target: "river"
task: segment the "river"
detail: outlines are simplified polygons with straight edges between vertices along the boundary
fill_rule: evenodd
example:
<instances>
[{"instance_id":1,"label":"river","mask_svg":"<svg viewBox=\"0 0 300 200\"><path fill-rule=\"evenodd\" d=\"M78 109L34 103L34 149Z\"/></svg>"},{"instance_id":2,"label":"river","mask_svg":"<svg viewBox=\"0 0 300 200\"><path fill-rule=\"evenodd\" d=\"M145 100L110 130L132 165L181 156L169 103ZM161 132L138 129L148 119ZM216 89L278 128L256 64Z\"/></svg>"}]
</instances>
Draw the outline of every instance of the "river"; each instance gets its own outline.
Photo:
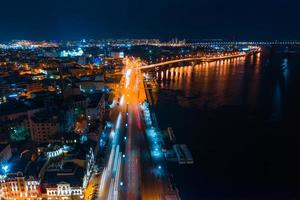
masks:
<instances>
[{"instance_id":1,"label":"river","mask_svg":"<svg viewBox=\"0 0 300 200\"><path fill-rule=\"evenodd\" d=\"M299 198L300 184L300 167L299 163L300 135L299 127L300 123L300 54L269 53L271 51L264 51L256 56L218 61L210 63L201 63L190 66L177 66L154 73L161 88L153 95L157 98L155 109L159 125L163 129L172 126L178 142L188 144L196 164L184 166L176 164L170 164L170 169L183 200L214 199L295 199Z\"/></svg>"}]
</instances>

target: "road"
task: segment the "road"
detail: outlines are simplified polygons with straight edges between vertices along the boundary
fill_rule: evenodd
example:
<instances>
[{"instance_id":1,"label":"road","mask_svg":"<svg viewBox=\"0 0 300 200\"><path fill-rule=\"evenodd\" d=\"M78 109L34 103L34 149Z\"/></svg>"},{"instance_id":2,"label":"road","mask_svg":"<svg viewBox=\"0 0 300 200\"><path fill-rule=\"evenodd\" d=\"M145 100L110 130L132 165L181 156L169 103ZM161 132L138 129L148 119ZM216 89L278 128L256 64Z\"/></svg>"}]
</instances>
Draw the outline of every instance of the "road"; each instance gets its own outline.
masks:
<instances>
[{"instance_id":1,"label":"road","mask_svg":"<svg viewBox=\"0 0 300 200\"><path fill-rule=\"evenodd\" d=\"M131 200L157 200L162 199L161 196L166 188L168 188L168 176L165 171L164 160L157 161L151 156L152 146L147 135L147 131L149 128L145 122L145 114L143 109L142 111L142 106L146 99L146 95L144 85L142 72L139 67L142 65L142 62L136 59L129 59L127 62L124 83L124 87L122 91L122 101L120 106L124 107L126 113L124 118L125 128L124 141L125 145L125 155L122 176L124 190L123 191L122 199Z\"/></svg>"},{"instance_id":2,"label":"road","mask_svg":"<svg viewBox=\"0 0 300 200\"><path fill-rule=\"evenodd\" d=\"M159 199L164 187L163 180L154 174L157 167L153 162L147 140L145 120L142 109L142 105L146 98L141 70L139 68L143 63L137 59L131 58L126 60L123 76L120 82L118 91L115 91L116 97L116 106L111 111L111 119L113 123L113 127L110 134L109 145L107 155L106 163L100 177L92 179L84 197L94 197L91 199L110 200L116 200L120 199L131 200L149 199L154 200Z\"/></svg>"}]
</instances>

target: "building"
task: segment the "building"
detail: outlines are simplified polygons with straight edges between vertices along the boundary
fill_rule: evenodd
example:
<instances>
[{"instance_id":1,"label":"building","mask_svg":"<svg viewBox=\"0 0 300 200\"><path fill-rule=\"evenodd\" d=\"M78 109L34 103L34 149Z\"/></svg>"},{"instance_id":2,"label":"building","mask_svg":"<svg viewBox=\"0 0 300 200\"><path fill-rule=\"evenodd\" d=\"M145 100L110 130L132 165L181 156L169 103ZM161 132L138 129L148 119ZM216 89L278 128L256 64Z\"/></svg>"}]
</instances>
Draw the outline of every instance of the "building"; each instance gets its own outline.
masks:
<instances>
[{"instance_id":1,"label":"building","mask_svg":"<svg viewBox=\"0 0 300 200\"><path fill-rule=\"evenodd\" d=\"M105 113L105 97L104 95L100 93L97 93L92 95L88 97L89 101L89 103L87 108L86 109L86 114L88 118L89 121L98 120L102 121L103 118Z\"/></svg>"},{"instance_id":2,"label":"building","mask_svg":"<svg viewBox=\"0 0 300 200\"><path fill-rule=\"evenodd\" d=\"M41 83L42 82L37 81L27 80L22 80L22 81L14 83L9 82L7 83L1 83L0 90L0 96L5 96L9 98L18 98L22 95L20 94L27 94L29 97L31 93L34 92L46 91L46 90Z\"/></svg>"},{"instance_id":3,"label":"building","mask_svg":"<svg viewBox=\"0 0 300 200\"><path fill-rule=\"evenodd\" d=\"M69 108L86 108L88 104L87 100L85 96L80 94L81 95L73 95L68 97L66 101L67 104Z\"/></svg>"},{"instance_id":4,"label":"building","mask_svg":"<svg viewBox=\"0 0 300 200\"><path fill-rule=\"evenodd\" d=\"M76 80L76 85L79 87L81 92L86 93L95 93L96 91L100 91L104 89L105 85L104 80L104 76L100 75L95 76L93 75L89 76L82 76L77 82Z\"/></svg>"},{"instance_id":5,"label":"building","mask_svg":"<svg viewBox=\"0 0 300 200\"><path fill-rule=\"evenodd\" d=\"M35 113L41 111L41 108L33 107L31 108L23 103L21 102L13 101L11 102L10 102L0 105L0 121L4 122L9 121L14 121L22 117L29 117L33 115Z\"/></svg>"},{"instance_id":6,"label":"building","mask_svg":"<svg viewBox=\"0 0 300 200\"><path fill-rule=\"evenodd\" d=\"M10 175L9 177L0 180L1 185L0 186L1 194L1 198L7 200L16 200L14 199L23 200L41 200L41 184L40 180L33 178L34 177L25 178L22 173L18 172L20 173Z\"/></svg>"},{"instance_id":7,"label":"building","mask_svg":"<svg viewBox=\"0 0 300 200\"><path fill-rule=\"evenodd\" d=\"M124 52L120 51L121 52L111 52L111 57L114 58L124 58L125 56Z\"/></svg>"},{"instance_id":8,"label":"building","mask_svg":"<svg viewBox=\"0 0 300 200\"><path fill-rule=\"evenodd\" d=\"M84 194L84 190L91 175L95 161L95 160L92 148L87 149L84 145L79 149L75 149L74 147L65 145L47 145L43 144L36 150L40 153L37 157L33 158L34 152L27 150L22 152L20 156L13 157L10 161L10 167L5 174L0 169L0 199L11 200L69 200L79 200L83 198Z\"/></svg>"},{"instance_id":9,"label":"building","mask_svg":"<svg viewBox=\"0 0 300 200\"><path fill-rule=\"evenodd\" d=\"M54 113L50 111L44 111L42 112L36 113L35 115L28 120L28 126L30 130L31 139L36 142L39 143L47 143L52 139L60 132L61 128L61 126L58 114Z\"/></svg>"},{"instance_id":10,"label":"building","mask_svg":"<svg viewBox=\"0 0 300 200\"><path fill-rule=\"evenodd\" d=\"M88 81L83 81L77 82L77 85L79 85L80 89L81 92L86 93L93 93L97 91L101 91L105 86L104 81L86 80Z\"/></svg>"},{"instance_id":11,"label":"building","mask_svg":"<svg viewBox=\"0 0 300 200\"><path fill-rule=\"evenodd\" d=\"M85 171L83 166L86 164L76 161L71 161L65 162L63 161L58 163L54 163L50 166L48 168L45 173L44 180L43 184L46 191L46 195L49 200L56 199L70 200L83 199L83 179Z\"/></svg>"},{"instance_id":12,"label":"building","mask_svg":"<svg viewBox=\"0 0 300 200\"><path fill-rule=\"evenodd\" d=\"M87 62L87 58L85 56L81 56L79 57L78 58L78 62L76 62L80 65L85 65Z\"/></svg>"},{"instance_id":13,"label":"building","mask_svg":"<svg viewBox=\"0 0 300 200\"><path fill-rule=\"evenodd\" d=\"M83 197L83 191L82 187L78 186L73 186L70 184L66 182L59 182L59 183L52 185L47 186L46 189L46 195L48 200L64 200L73 199L71 200L82 199Z\"/></svg>"}]
</instances>

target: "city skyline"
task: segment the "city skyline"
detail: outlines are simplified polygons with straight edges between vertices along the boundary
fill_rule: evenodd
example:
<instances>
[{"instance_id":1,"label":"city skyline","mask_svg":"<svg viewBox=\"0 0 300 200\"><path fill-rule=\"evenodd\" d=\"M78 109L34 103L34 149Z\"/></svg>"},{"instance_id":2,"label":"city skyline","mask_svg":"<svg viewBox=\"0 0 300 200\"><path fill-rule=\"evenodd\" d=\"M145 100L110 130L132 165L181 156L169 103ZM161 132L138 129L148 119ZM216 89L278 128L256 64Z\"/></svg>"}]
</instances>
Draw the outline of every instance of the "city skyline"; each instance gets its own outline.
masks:
<instances>
[{"instance_id":1,"label":"city skyline","mask_svg":"<svg viewBox=\"0 0 300 200\"><path fill-rule=\"evenodd\" d=\"M249 1L227 0L48 0L11 0L2 2L0 18L0 199L9 200L225 200L253 199L276 200L300 199L299 183L300 177L299 147L300 99L300 23L298 15L299 1L293 0L287 1L255 0Z\"/></svg>"}]
</instances>

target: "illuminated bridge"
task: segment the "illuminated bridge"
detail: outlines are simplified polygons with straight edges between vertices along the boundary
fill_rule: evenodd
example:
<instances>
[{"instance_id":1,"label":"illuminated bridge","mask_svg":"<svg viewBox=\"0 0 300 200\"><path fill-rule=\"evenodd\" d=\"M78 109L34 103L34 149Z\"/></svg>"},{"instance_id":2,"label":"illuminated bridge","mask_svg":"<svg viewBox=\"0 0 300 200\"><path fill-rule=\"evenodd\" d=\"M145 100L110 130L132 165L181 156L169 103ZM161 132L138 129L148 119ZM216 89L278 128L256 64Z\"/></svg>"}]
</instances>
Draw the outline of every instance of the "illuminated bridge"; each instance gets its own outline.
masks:
<instances>
[{"instance_id":1,"label":"illuminated bridge","mask_svg":"<svg viewBox=\"0 0 300 200\"><path fill-rule=\"evenodd\" d=\"M187 56L183 58L177 58L172 60L168 60L158 63L148 65L144 65L139 68L142 69L150 69L154 68L157 69L157 68L162 66L169 65L176 63L185 62L195 61L206 62L210 62L218 60L235 58L242 57L244 57L253 52L245 53L247 52L234 52L234 53L210 55L203 56L191 55Z\"/></svg>"}]
</instances>

